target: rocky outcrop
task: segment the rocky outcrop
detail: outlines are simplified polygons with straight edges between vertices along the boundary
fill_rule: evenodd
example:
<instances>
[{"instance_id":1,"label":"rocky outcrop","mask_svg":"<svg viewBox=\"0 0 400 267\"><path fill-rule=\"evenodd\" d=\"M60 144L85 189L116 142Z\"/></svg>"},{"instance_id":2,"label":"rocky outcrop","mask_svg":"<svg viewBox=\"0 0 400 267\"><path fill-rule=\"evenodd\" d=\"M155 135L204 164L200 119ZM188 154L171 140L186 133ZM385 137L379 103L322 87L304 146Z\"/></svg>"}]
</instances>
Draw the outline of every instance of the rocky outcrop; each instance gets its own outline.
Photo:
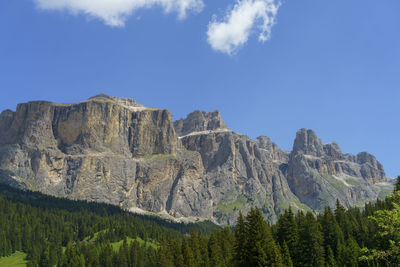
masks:
<instances>
[{"instance_id":1,"label":"rocky outcrop","mask_svg":"<svg viewBox=\"0 0 400 267\"><path fill-rule=\"evenodd\" d=\"M258 206L270 221L274 221L282 210L290 206L294 209L309 209L320 210L326 205L332 205L338 197L347 206L376 198L380 193L379 185L385 183L385 174L382 165L371 155L364 152L357 155L343 154L336 143L323 144L313 131L302 129L297 134L292 152L283 151L267 137L261 136L254 140L229 130L223 121L219 112L196 111L173 123L170 111L144 107L132 99L112 97L102 94L76 104L61 104L42 101L19 104L15 112L7 110L0 113L0 181L16 187L40 191L47 194L114 204L136 211L145 211L176 217L207 218L222 224L234 224L240 211L246 213L251 207Z\"/></svg>"},{"instance_id":2,"label":"rocky outcrop","mask_svg":"<svg viewBox=\"0 0 400 267\"><path fill-rule=\"evenodd\" d=\"M141 156L162 153L175 153L180 145L171 122L172 118L168 110L152 109L143 108L139 110L132 110L116 102L101 98L94 98L87 101L71 105L57 104L41 101L19 104L15 113L3 112L0 117L0 133L3 137L0 141L0 145L9 144L18 144L33 147L50 148L57 148L64 153L73 155L80 154L110 152L124 155Z\"/></svg>"},{"instance_id":3,"label":"rocky outcrop","mask_svg":"<svg viewBox=\"0 0 400 267\"><path fill-rule=\"evenodd\" d=\"M189 150L199 152L208 178L208 190L213 201L214 216L229 224L233 224L240 211L245 213L255 206L259 207L270 221L274 221L281 212L290 205L296 210L301 209L307 209L293 194L288 186L285 176L274 163L274 158L280 157L284 157L277 147L272 152L272 145L267 151L266 147L260 147L257 141L250 140L247 136L242 135L232 132L212 132L210 133L202 133L191 135L187 135L181 139L184 146Z\"/></svg>"},{"instance_id":4,"label":"rocky outcrop","mask_svg":"<svg viewBox=\"0 0 400 267\"><path fill-rule=\"evenodd\" d=\"M209 113L202 111L197 110L189 114L186 119L181 119L174 122L175 129L178 135L183 136L195 132L211 131L220 130L226 130L228 129L221 117L220 113L218 110Z\"/></svg>"},{"instance_id":5,"label":"rocky outcrop","mask_svg":"<svg viewBox=\"0 0 400 267\"><path fill-rule=\"evenodd\" d=\"M300 129L297 133L293 148L288 165L287 179L292 190L299 199L313 209L319 210L328 205L333 206L334 201L338 199L347 206L351 206L363 201L377 198L380 190L372 185L386 181L384 170L382 165L376 161L375 157L365 152L360 153L356 156L349 154L342 154L340 147L335 143L323 145L313 130Z\"/></svg>"},{"instance_id":6,"label":"rocky outcrop","mask_svg":"<svg viewBox=\"0 0 400 267\"><path fill-rule=\"evenodd\" d=\"M40 191L48 194L66 196L70 198L100 201L129 207L133 206L156 212L166 210L175 214L187 216L192 214L205 216L207 212L187 212L188 206L197 204L191 203L185 207L175 207L173 203L183 202L181 194L174 194L174 185L187 180L193 180L203 172L200 155L183 153L181 144L175 132L170 112L166 110L144 108L122 100L102 97L96 97L77 104L59 104L42 101L31 102L18 105L16 112L4 111L0 116L0 166L2 179L17 186ZM189 201L197 202L196 197Z\"/></svg>"}]
</instances>

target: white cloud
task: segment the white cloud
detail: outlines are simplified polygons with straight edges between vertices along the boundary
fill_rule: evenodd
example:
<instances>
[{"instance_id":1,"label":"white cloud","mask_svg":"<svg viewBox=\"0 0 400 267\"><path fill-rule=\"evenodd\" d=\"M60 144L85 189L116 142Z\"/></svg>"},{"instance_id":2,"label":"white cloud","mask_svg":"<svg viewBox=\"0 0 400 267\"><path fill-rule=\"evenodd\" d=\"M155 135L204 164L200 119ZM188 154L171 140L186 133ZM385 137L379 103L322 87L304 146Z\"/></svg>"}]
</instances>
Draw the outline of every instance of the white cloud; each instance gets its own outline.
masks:
<instances>
[{"instance_id":1,"label":"white cloud","mask_svg":"<svg viewBox=\"0 0 400 267\"><path fill-rule=\"evenodd\" d=\"M231 54L236 51L248 41L249 37L254 29L258 30L259 34L258 38L261 43L269 40L272 27L274 26L276 17L280 4L280 0L237 0L236 6L229 10L222 21L218 21L215 16L209 24L207 34L209 43L213 49L224 53Z\"/></svg>"},{"instance_id":2,"label":"white cloud","mask_svg":"<svg viewBox=\"0 0 400 267\"><path fill-rule=\"evenodd\" d=\"M40 9L51 10L66 10L75 14L83 13L92 17L97 17L104 21L105 24L112 26L124 26L126 20L135 10L143 8L149 8L157 6L163 8L165 12L169 13L172 12L177 12L179 18L184 19L189 11L197 12L201 11L204 5L202 0L34 0Z\"/></svg>"}]
</instances>

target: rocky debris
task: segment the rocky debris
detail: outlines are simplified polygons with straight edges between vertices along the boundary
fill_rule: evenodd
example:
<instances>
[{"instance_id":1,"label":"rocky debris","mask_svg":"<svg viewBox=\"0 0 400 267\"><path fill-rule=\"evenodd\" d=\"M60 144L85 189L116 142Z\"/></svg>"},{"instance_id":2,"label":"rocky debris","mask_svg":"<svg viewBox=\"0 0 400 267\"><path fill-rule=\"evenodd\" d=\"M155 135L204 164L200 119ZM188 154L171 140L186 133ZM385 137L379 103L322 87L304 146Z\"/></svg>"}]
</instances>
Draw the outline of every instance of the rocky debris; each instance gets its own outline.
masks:
<instances>
[{"instance_id":1,"label":"rocky debris","mask_svg":"<svg viewBox=\"0 0 400 267\"><path fill-rule=\"evenodd\" d=\"M221 117L220 113L217 109L216 111L207 113L207 112L197 110L189 114L186 119L181 119L174 122L174 126L176 131L179 136L183 136L193 132L211 131L215 130L224 129L228 129Z\"/></svg>"},{"instance_id":2,"label":"rocky debris","mask_svg":"<svg viewBox=\"0 0 400 267\"><path fill-rule=\"evenodd\" d=\"M283 151L267 137L259 137L255 140L233 132L227 128L218 111L212 112L196 111L173 123L170 111L144 107L132 99L111 97L102 94L85 101L74 104L62 104L40 101L19 104L15 112L7 110L0 113L0 181L19 188L26 188L57 196L115 204L133 210L147 211L177 218L207 218L222 224L234 224L240 211L246 213L251 207L258 206L270 221L274 221L284 208L321 210L325 205L333 205L338 197L346 206L377 198L381 184L390 192L382 165L370 154L363 152L357 155L343 154L336 143L324 145L313 131L302 129L297 134L292 152Z\"/></svg>"}]
</instances>

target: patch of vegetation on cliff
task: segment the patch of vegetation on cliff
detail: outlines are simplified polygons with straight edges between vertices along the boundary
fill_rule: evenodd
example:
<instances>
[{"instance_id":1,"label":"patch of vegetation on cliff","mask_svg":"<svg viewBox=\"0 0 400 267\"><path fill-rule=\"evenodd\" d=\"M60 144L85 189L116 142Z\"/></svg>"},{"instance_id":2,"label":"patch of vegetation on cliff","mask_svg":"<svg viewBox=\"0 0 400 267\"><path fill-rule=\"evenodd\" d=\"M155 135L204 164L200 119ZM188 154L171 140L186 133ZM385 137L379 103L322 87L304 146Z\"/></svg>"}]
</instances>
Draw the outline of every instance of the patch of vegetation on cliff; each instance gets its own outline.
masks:
<instances>
[{"instance_id":1,"label":"patch of vegetation on cliff","mask_svg":"<svg viewBox=\"0 0 400 267\"><path fill-rule=\"evenodd\" d=\"M235 211L244 210L246 204L248 200L245 196L241 195L239 195L236 200L232 202L222 201L217 204L217 211L221 213L226 213L224 214L232 215Z\"/></svg>"},{"instance_id":2,"label":"patch of vegetation on cliff","mask_svg":"<svg viewBox=\"0 0 400 267\"><path fill-rule=\"evenodd\" d=\"M151 154L153 155L149 155L139 158L146 161L162 161L170 159L175 159L176 157L176 155L170 154Z\"/></svg>"},{"instance_id":3,"label":"patch of vegetation on cliff","mask_svg":"<svg viewBox=\"0 0 400 267\"><path fill-rule=\"evenodd\" d=\"M391 185L387 184L388 185L382 184L376 184L375 187L378 188L379 192L378 197L380 199L384 199L393 192L393 187Z\"/></svg>"},{"instance_id":4,"label":"patch of vegetation on cliff","mask_svg":"<svg viewBox=\"0 0 400 267\"><path fill-rule=\"evenodd\" d=\"M347 176L346 178L345 176L345 181L349 184L353 186L360 186L362 184L360 180L362 178L359 178Z\"/></svg>"}]
</instances>

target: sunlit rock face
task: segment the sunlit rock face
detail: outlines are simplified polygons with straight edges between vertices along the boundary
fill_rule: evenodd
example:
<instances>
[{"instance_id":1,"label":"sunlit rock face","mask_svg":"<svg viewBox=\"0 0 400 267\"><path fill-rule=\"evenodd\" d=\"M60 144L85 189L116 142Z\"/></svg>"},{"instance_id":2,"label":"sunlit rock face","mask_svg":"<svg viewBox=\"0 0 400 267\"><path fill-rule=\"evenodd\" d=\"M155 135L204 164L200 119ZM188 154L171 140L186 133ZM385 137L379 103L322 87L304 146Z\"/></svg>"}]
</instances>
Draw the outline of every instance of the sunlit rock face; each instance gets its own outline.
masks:
<instances>
[{"instance_id":1,"label":"sunlit rock face","mask_svg":"<svg viewBox=\"0 0 400 267\"><path fill-rule=\"evenodd\" d=\"M173 123L169 110L147 108L132 99L112 97L102 94L79 103L63 104L40 101L19 104L15 112L7 110L0 114L0 181L19 188L25 188L53 195L115 204L135 211L146 211L176 218L209 219L221 224L234 224L240 211L246 213L251 207L258 206L270 221L274 221L285 208L322 210L326 205L333 205L337 198L347 205L353 205L382 196L394 186L387 184L383 167L373 156L365 152L355 155L343 154L336 143L323 145L313 131L302 129L297 133L292 152L282 150L267 137L263 136L253 140L230 130L223 121L219 111L210 112L196 111Z\"/></svg>"},{"instance_id":2,"label":"sunlit rock face","mask_svg":"<svg viewBox=\"0 0 400 267\"><path fill-rule=\"evenodd\" d=\"M343 154L337 143L332 143L323 145L321 141L312 130L301 129L297 133L293 148L288 165L288 171L287 178L290 186L295 195L304 203L314 209L320 210L327 205L333 206L336 199L338 199L347 206L352 206L364 201L377 198L381 189L377 184L386 182L385 173L382 165L376 160L374 156L364 152L357 154L359 155Z\"/></svg>"}]
</instances>

